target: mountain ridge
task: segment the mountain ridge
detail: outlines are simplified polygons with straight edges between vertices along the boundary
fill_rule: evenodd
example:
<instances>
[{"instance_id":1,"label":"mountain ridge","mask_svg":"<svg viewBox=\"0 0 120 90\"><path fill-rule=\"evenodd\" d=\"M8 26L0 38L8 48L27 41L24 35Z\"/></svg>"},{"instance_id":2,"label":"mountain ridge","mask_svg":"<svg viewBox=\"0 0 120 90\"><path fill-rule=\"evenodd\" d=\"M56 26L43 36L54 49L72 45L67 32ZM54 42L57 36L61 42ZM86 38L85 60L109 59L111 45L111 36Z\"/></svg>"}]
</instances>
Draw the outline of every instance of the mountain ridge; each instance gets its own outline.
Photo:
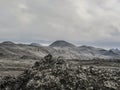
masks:
<instances>
[{"instance_id":1,"label":"mountain ridge","mask_svg":"<svg viewBox=\"0 0 120 90\"><path fill-rule=\"evenodd\" d=\"M105 59L120 59L120 52L117 51L119 50L112 50L114 49L106 50L101 48L97 48L90 46L80 46L78 47L71 43L64 41L59 40L54 42L49 46L43 46L40 44L35 43L29 44L16 44L12 42L8 41L6 42L0 43L0 59L4 58L9 59L39 59L50 53L56 57L61 56L66 59L72 59L87 60L96 58Z\"/></svg>"}]
</instances>

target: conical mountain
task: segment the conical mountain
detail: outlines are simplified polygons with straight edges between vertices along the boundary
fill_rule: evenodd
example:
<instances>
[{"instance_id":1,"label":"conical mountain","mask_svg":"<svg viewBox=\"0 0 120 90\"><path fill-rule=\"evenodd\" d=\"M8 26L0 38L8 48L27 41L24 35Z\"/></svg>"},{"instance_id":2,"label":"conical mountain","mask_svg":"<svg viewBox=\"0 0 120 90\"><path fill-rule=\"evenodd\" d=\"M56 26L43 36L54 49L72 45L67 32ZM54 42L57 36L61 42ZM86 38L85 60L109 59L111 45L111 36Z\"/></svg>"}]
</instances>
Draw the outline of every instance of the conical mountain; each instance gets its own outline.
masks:
<instances>
[{"instance_id":1,"label":"conical mountain","mask_svg":"<svg viewBox=\"0 0 120 90\"><path fill-rule=\"evenodd\" d=\"M63 40L59 40L54 42L49 46L54 47L77 47L71 43L68 42Z\"/></svg>"}]
</instances>

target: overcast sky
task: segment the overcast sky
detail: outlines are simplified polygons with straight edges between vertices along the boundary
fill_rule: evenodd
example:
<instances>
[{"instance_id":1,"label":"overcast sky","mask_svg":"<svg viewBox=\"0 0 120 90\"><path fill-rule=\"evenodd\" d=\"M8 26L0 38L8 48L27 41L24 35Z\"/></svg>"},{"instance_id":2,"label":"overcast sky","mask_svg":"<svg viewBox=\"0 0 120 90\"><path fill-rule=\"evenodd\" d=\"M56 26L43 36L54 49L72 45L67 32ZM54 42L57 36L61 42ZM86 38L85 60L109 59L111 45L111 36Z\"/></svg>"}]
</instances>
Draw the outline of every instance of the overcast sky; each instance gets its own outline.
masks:
<instances>
[{"instance_id":1,"label":"overcast sky","mask_svg":"<svg viewBox=\"0 0 120 90\"><path fill-rule=\"evenodd\" d=\"M118 0L0 0L0 42L9 40L11 41L28 43L33 42L37 42L41 43L45 42L51 42L57 40L64 40L76 43L76 44L83 45L83 44L97 46L97 47L114 48L120 48L120 1Z\"/></svg>"}]
</instances>

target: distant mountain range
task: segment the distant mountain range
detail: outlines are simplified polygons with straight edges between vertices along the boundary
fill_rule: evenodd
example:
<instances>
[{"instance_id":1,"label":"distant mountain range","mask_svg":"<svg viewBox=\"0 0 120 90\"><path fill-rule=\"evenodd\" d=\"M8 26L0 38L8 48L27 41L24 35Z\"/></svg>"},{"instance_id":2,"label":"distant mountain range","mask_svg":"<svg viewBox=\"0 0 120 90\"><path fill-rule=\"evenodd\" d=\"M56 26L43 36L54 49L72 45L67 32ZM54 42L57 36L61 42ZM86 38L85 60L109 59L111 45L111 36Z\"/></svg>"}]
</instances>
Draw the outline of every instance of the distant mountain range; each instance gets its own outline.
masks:
<instances>
[{"instance_id":1,"label":"distant mountain range","mask_svg":"<svg viewBox=\"0 0 120 90\"><path fill-rule=\"evenodd\" d=\"M114 49L106 50L101 48L97 48L90 46L80 46L78 47L73 44L70 43L65 41L59 40L54 42L51 45L47 46L43 46L37 43L31 43L30 45L26 44L16 44L12 42L8 41L1 43L0 44L0 59L4 59L2 58L9 59L39 59L50 53L56 57L61 56L66 59L77 59L84 60L82 59L86 60L98 58L105 59L120 59L120 50L118 49Z\"/></svg>"}]
</instances>

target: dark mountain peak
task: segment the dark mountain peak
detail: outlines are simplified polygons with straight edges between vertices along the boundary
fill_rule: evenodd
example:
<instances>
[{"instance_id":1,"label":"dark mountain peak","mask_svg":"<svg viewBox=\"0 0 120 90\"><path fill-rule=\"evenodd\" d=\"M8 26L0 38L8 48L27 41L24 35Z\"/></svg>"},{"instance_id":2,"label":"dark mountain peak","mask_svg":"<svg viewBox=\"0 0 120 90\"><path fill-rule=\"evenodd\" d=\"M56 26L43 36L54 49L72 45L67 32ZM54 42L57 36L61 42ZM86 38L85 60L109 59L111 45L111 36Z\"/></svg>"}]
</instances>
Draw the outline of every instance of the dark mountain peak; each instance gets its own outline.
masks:
<instances>
[{"instance_id":1,"label":"dark mountain peak","mask_svg":"<svg viewBox=\"0 0 120 90\"><path fill-rule=\"evenodd\" d=\"M59 40L54 42L49 46L54 47L74 47L76 46L72 44L63 40Z\"/></svg>"},{"instance_id":2,"label":"dark mountain peak","mask_svg":"<svg viewBox=\"0 0 120 90\"><path fill-rule=\"evenodd\" d=\"M13 45L14 43L10 41L4 41L6 42L2 42L2 44Z\"/></svg>"}]
</instances>

